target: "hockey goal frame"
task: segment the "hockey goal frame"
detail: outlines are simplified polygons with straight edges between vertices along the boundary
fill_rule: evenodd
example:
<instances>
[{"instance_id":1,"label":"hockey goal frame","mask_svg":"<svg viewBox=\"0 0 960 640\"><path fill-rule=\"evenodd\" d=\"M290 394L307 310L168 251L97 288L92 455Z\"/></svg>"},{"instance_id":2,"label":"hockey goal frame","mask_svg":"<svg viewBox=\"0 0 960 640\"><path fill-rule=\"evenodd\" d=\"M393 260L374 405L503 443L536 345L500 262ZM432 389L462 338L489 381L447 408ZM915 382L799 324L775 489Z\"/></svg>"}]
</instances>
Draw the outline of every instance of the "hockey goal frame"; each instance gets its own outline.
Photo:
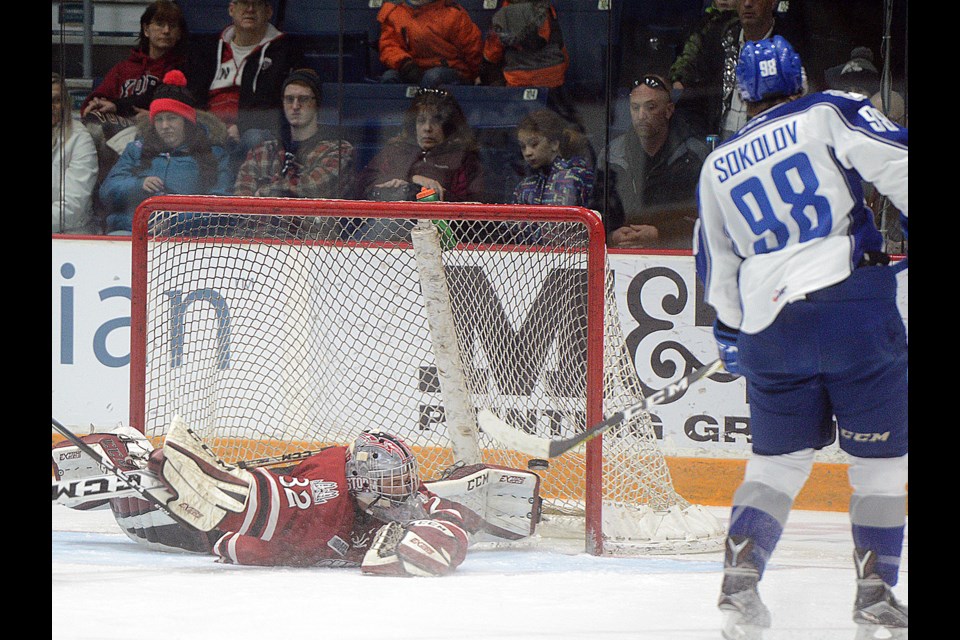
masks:
<instances>
[{"instance_id":1,"label":"hockey goal frame","mask_svg":"<svg viewBox=\"0 0 960 640\"><path fill-rule=\"evenodd\" d=\"M383 202L219 196L156 196L145 200L136 210L132 236L132 262L130 380L130 425L154 438L160 435L155 428L148 428L147 404L148 342L150 251L155 217L171 212L201 212L212 215L241 215L256 219L315 219L374 218L384 220L435 220L470 222L522 219L531 223L573 223L582 227L588 239L579 250L585 257L587 290L586 321L585 425L592 425L604 420L604 325L608 321L608 275L604 228L598 213L581 207L432 202ZM585 444L584 513L584 550L591 555L624 554L623 546L610 544L603 530L604 478L603 437L598 436ZM639 545L640 552L678 552L714 550L723 531L718 525L709 540L696 540L685 546ZM196 243L222 242L243 244L255 240L247 237L198 239ZM353 240L343 240L344 248L371 244ZM681 507L685 502L682 497L676 496Z\"/></svg>"}]
</instances>

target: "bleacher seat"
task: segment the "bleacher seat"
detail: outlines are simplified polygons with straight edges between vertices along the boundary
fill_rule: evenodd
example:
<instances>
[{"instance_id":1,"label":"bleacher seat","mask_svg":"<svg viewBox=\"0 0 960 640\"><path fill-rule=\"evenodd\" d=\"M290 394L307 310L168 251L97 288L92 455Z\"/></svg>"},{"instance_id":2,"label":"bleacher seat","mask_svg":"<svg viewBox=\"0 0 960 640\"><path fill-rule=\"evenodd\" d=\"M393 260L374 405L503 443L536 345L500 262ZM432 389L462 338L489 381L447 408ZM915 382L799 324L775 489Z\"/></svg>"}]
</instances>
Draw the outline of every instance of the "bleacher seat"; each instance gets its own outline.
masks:
<instances>
[{"instance_id":1,"label":"bleacher seat","mask_svg":"<svg viewBox=\"0 0 960 640\"><path fill-rule=\"evenodd\" d=\"M413 86L394 84L364 83L343 83L327 82L322 85L323 103L319 117L322 124L335 125L349 129L369 127L392 127L400 124L402 116L417 88Z\"/></svg>"},{"instance_id":2,"label":"bleacher seat","mask_svg":"<svg viewBox=\"0 0 960 640\"><path fill-rule=\"evenodd\" d=\"M376 18L382 2L367 0L287 0L284 7L282 22L279 26L286 31L306 33L326 33L341 30L347 32L368 32L371 41L375 41L378 35L379 27Z\"/></svg>"},{"instance_id":3,"label":"bleacher seat","mask_svg":"<svg viewBox=\"0 0 960 640\"><path fill-rule=\"evenodd\" d=\"M566 47L570 57L570 65L567 72L565 85L575 97L598 98L603 96L608 86L604 79L606 75L608 50L615 50L619 42L621 3L608 0L552 0L557 12Z\"/></svg>"},{"instance_id":4,"label":"bleacher seat","mask_svg":"<svg viewBox=\"0 0 960 640\"><path fill-rule=\"evenodd\" d=\"M348 127L369 126L396 126L401 123L403 114L417 90L416 86L408 85L369 83L324 83L322 89L324 95L320 118L323 123ZM444 87L452 93L464 111L470 125L476 130L513 128L525 114L538 109L546 108L548 90L543 88L477 86L473 85L451 85ZM341 119L338 112L343 114Z\"/></svg>"},{"instance_id":5,"label":"bleacher seat","mask_svg":"<svg viewBox=\"0 0 960 640\"><path fill-rule=\"evenodd\" d=\"M177 0L191 34L219 34L231 21L228 10L229 0ZM281 0L271 0L275 16Z\"/></svg>"},{"instance_id":6,"label":"bleacher seat","mask_svg":"<svg viewBox=\"0 0 960 640\"><path fill-rule=\"evenodd\" d=\"M336 32L324 33L303 33L287 32L287 37L293 39L302 52L305 65L315 70L322 80L333 82L337 81L356 83L368 81L370 74L370 44L367 32L344 32L342 35ZM342 77L340 65L342 58Z\"/></svg>"},{"instance_id":7,"label":"bleacher seat","mask_svg":"<svg viewBox=\"0 0 960 640\"><path fill-rule=\"evenodd\" d=\"M481 31L482 36L485 37L490 27L493 15L501 3L500 0L457 0L460 5L467 11L471 18Z\"/></svg>"},{"instance_id":8,"label":"bleacher seat","mask_svg":"<svg viewBox=\"0 0 960 640\"><path fill-rule=\"evenodd\" d=\"M338 78L335 72L331 76L323 70L336 70L336 56L338 44L336 34L342 32L344 36L344 54L352 59L344 61L344 82L356 82L379 77L383 70L379 60L377 45L379 34L379 26L376 17L383 2L379 0L286 0L281 21L276 24L284 31L305 36L314 35L319 39L312 49L304 49L310 64L321 73L321 77L333 80ZM356 76L362 67L362 76Z\"/></svg>"}]
</instances>

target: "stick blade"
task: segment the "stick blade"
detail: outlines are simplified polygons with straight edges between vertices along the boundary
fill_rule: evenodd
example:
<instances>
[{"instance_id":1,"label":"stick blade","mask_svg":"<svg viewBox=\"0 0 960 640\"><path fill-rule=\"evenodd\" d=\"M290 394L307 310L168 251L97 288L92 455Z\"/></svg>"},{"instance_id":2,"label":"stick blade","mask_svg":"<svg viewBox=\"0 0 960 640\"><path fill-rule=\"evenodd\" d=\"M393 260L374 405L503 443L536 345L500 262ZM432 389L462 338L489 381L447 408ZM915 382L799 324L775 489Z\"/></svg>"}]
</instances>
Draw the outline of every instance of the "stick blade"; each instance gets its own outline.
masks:
<instances>
[{"instance_id":1,"label":"stick blade","mask_svg":"<svg viewBox=\"0 0 960 640\"><path fill-rule=\"evenodd\" d=\"M488 409L479 410L477 417L480 428L491 437L501 443L505 448L525 453L537 458L545 459L550 458L550 441L516 428L505 422Z\"/></svg>"}]
</instances>

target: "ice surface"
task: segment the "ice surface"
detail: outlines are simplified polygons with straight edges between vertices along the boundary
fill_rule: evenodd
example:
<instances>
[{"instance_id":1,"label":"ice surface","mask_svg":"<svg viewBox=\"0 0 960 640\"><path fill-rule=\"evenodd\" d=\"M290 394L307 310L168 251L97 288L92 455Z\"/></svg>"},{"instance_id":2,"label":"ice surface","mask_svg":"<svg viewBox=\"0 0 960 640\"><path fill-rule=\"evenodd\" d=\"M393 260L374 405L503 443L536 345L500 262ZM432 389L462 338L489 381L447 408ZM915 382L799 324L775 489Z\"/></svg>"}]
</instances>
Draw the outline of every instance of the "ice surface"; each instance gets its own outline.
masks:
<instances>
[{"instance_id":1,"label":"ice surface","mask_svg":"<svg viewBox=\"0 0 960 640\"><path fill-rule=\"evenodd\" d=\"M304 569L247 567L217 564L211 556L150 551L132 542L121 532L109 510L82 512L52 505L52 638L59 640L270 640L274 639L381 640L719 640L721 615L716 608L722 569L722 553L624 558L596 557L569 549L565 552L538 550L473 550L455 574L440 578L386 578L361 575L358 569ZM851 619L855 583L847 513L794 511L759 589L773 616L773 626L763 640L852 640L857 630ZM907 545L895 594L908 603ZM725 522L728 509L708 508Z\"/></svg>"}]
</instances>

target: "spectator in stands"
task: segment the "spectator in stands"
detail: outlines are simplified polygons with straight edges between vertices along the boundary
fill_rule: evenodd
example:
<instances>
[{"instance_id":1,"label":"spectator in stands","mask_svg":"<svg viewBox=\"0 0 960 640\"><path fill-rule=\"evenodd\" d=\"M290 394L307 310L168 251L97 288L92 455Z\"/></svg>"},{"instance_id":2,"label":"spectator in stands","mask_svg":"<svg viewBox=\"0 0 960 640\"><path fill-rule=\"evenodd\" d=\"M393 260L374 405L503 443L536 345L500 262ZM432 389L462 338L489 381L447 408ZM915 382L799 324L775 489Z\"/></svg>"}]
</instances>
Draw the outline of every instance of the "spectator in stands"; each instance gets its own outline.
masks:
<instances>
[{"instance_id":1,"label":"spectator in stands","mask_svg":"<svg viewBox=\"0 0 960 640\"><path fill-rule=\"evenodd\" d=\"M195 110L193 98L186 86L187 81L182 72L175 70L167 74L155 92L148 117L139 118L140 136L127 146L101 186L100 195L110 212L106 217L106 232L111 235L129 235L132 230L133 215L140 202L153 195L174 194L209 195L230 195L233 185L233 179L224 145L227 136L225 127L215 116Z\"/></svg>"},{"instance_id":2,"label":"spectator in stands","mask_svg":"<svg viewBox=\"0 0 960 640\"><path fill-rule=\"evenodd\" d=\"M844 63L828 69L824 73L827 88L855 93L868 97L873 105L882 111L889 118L901 126L906 126L905 117L905 103L901 93L891 90L889 96L889 104L884 105L879 72L874 64L874 53L869 47L856 47L851 53L850 59Z\"/></svg>"},{"instance_id":3,"label":"spectator in stands","mask_svg":"<svg viewBox=\"0 0 960 640\"><path fill-rule=\"evenodd\" d=\"M513 192L512 203L518 204L589 206L592 201L595 175L589 161L589 149L586 138L580 130L552 110L544 109L530 113L522 119L517 128L517 140L529 173L518 183Z\"/></svg>"},{"instance_id":4,"label":"spectator in stands","mask_svg":"<svg viewBox=\"0 0 960 640\"><path fill-rule=\"evenodd\" d=\"M715 54L719 56L720 36L727 22L738 20L737 11L738 0L712 0L684 40L682 50L670 66L669 75L673 88L681 91L685 88L703 84L703 79L696 76L697 62L706 50L712 49Z\"/></svg>"},{"instance_id":5,"label":"spectator in stands","mask_svg":"<svg viewBox=\"0 0 960 640\"><path fill-rule=\"evenodd\" d=\"M703 138L694 132L686 121L676 116L669 86L662 76L647 74L635 81L628 98L632 128L614 139L602 155L597 180L597 204L594 208L603 212L608 247L624 248L691 249L694 225L697 217L696 190L702 165L710 150Z\"/></svg>"},{"instance_id":6,"label":"spectator in stands","mask_svg":"<svg viewBox=\"0 0 960 640\"><path fill-rule=\"evenodd\" d=\"M93 213L92 199L98 172L98 159L94 142L90 134L72 113L72 99L60 74L52 72L52 233L97 234L101 232Z\"/></svg>"},{"instance_id":7,"label":"spectator in stands","mask_svg":"<svg viewBox=\"0 0 960 640\"><path fill-rule=\"evenodd\" d=\"M461 107L453 96L446 90L421 88L405 112L400 130L359 174L353 199L368 200L414 200L418 191L424 187L434 190L441 201L480 201L484 190L483 177L478 146ZM358 229L356 236L370 239L382 230L368 227Z\"/></svg>"},{"instance_id":8,"label":"spectator in stands","mask_svg":"<svg viewBox=\"0 0 960 640\"><path fill-rule=\"evenodd\" d=\"M188 75L190 92L196 97L198 108L209 111L226 124L233 169L237 169L249 150L265 140L278 137L282 120L280 106L282 85L290 71L301 66L302 52L271 23L273 8L267 0L231 0L227 8L232 21L215 40L204 41L189 50Z\"/></svg>"},{"instance_id":9,"label":"spectator in stands","mask_svg":"<svg viewBox=\"0 0 960 640\"><path fill-rule=\"evenodd\" d=\"M699 50L687 56L681 54L682 61L670 69L675 88L683 88L676 106L702 135L718 135L721 140L726 140L746 122L746 108L735 87L735 68L742 43L781 35L789 40L803 59L805 38L796 23L775 12L776 0L737 0L737 19L727 19L724 12L718 17L719 29L715 26L703 32Z\"/></svg>"},{"instance_id":10,"label":"spectator in stands","mask_svg":"<svg viewBox=\"0 0 960 640\"><path fill-rule=\"evenodd\" d=\"M422 187L434 189L442 201L476 201L482 192L482 175L476 141L460 105L450 93L442 89L429 89L421 88L404 114L400 132L373 159L361 173L357 181L359 199L383 199L375 193L379 190L413 187L411 197L389 199L414 199L413 195Z\"/></svg>"},{"instance_id":11,"label":"spectator in stands","mask_svg":"<svg viewBox=\"0 0 960 640\"><path fill-rule=\"evenodd\" d=\"M887 97L888 102L885 106L879 72L874 64L873 51L867 47L857 47L851 52L850 59L844 63L825 70L824 76L828 88L858 94L869 98L872 104L898 125L906 127L905 103L901 94L891 89ZM906 253L906 239L900 224L900 213L891 203L889 198L880 193L871 183L864 181L863 186L866 201L875 215L875 222L883 235L885 243L885 250L889 253Z\"/></svg>"},{"instance_id":12,"label":"spectator in stands","mask_svg":"<svg viewBox=\"0 0 960 640\"><path fill-rule=\"evenodd\" d=\"M516 136L528 174L515 186L510 200L512 204L591 206L595 177L594 171L589 160L590 152L586 137L578 127L567 121L554 111L547 108L529 113L518 124ZM554 225L535 223L506 223L500 226L500 242L538 244Z\"/></svg>"},{"instance_id":13,"label":"spectator in stands","mask_svg":"<svg viewBox=\"0 0 960 640\"><path fill-rule=\"evenodd\" d=\"M479 82L485 85L559 88L564 84L566 72L569 66L569 57L563 39L556 11L548 0L504 0L502 6L493 14L491 29L484 40Z\"/></svg>"},{"instance_id":14,"label":"spectator in stands","mask_svg":"<svg viewBox=\"0 0 960 640\"><path fill-rule=\"evenodd\" d=\"M239 170L234 189L234 195L278 197L342 198L351 182L350 178L354 170L355 155L354 146L345 140L327 140L318 122L318 113L322 103L321 80L314 70L307 68L294 70L284 82L282 99L285 122L281 129L279 139L266 141L251 150Z\"/></svg>"},{"instance_id":15,"label":"spectator in stands","mask_svg":"<svg viewBox=\"0 0 960 640\"><path fill-rule=\"evenodd\" d=\"M148 112L154 91L168 71L175 69L183 70L186 60L186 49L188 34L186 21L180 7L172 0L157 0L147 6L141 16L138 46L132 50L129 57L113 66L81 105L81 116L85 117L91 114L115 114L121 117L131 119L140 113Z\"/></svg>"},{"instance_id":16,"label":"spectator in stands","mask_svg":"<svg viewBox=\"0 0 960 640\"><path fill-rule=\"evenodd\" d=\"M479 72L483 45L481 32L465 9L451 0L398 0L384 3L376 17L380 25L379 50L380 60L387 69L380 79L385 83L406 83L434 89L443 84L474 84Z\"/></svg>"},{"instance_id":17,"label":"spectator in stands","mask_svg":"<svg viewBox=\"0 0 960 640\"><path fill-rule=\"evenodd\" d=\"M505 0L493 15L491 26L483 45L483 52L477 84L492 86L533 87L548 87L547 99L550 107L565 117L581 125L575 106L564 86L569 60L556 10L548 0Z\"/></svg>"}]
</instances>

